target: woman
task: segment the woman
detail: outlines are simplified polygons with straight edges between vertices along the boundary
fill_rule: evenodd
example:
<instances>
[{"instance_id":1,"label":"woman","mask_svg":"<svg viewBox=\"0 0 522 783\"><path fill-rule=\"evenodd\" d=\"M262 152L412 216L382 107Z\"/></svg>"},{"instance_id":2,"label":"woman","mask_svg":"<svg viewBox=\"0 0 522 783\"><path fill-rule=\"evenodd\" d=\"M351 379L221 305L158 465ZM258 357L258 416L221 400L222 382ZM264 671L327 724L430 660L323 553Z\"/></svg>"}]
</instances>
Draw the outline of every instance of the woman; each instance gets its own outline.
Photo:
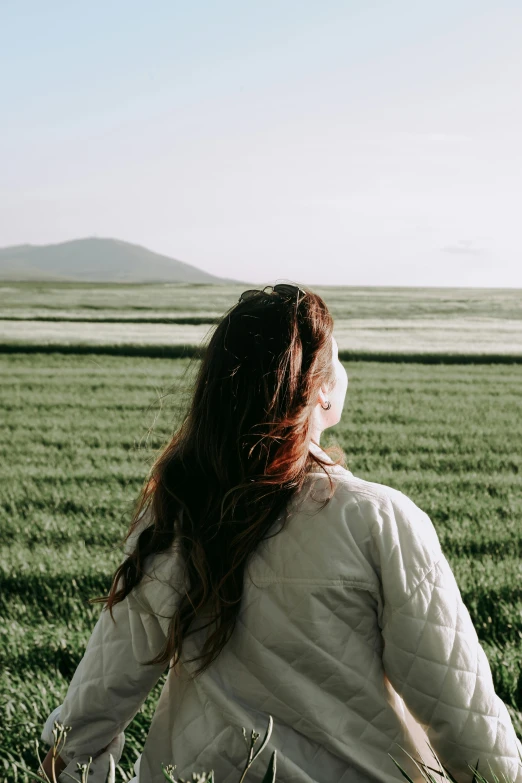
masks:
<instances>
[{"instance_id":1,"label":"woman","mask_svg":"<svg viewBox=\"0 0 522 783\"><path fill-rule=\"evenodd\" d=\"M278 783L341 783L403 780L390 754L418 781L421 773L399 746L436 769L425 736L459 783L472 781L471 764L491 781L488 763L496 774L521 783L520 745L505 705L495 693L488 663L430 518L399 490L358 478L345 468L342 451L335 446L336 462L319 446L322 431L340 421L348 383L333 334L333 320L322 298L310 290L278 284L270 291L246 291L217 326L201 362L189 411L180 428L154 464L124 542L125 557L117 570L103 609L63 702L47 720L47 730L56 716L71 728L59 766L74 775L76 763L96 754L91 783L106 780L109 750L119 761L125 730L168 665L169 670L136 771L138 783L163 782L161 764L176 764L176 778L214 769L216 783L237 783L248 753L241 727L264 734L270 714L274 721L270 743L246 776L250 783L261 780L273 750L277 750Z\"/></svg>"}]
</instances>

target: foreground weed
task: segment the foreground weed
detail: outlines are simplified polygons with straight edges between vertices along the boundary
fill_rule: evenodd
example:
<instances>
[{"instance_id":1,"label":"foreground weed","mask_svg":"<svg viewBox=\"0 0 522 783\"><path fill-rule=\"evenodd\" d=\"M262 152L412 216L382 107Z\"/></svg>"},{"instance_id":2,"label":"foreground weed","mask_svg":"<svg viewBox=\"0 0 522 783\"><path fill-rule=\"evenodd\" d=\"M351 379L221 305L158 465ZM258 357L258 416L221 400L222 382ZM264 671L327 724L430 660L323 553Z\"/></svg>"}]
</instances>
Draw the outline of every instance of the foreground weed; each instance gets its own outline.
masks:
<instances>
[{"instance_id":1,"label":"foreground weed","mask_svg":"<svg viewBox=\"0 0 522 783\"><path fill-rule=\"evenodd\" d=\"M435 760L439 766L438 770L431 767L419 759L419 762L410 755L407 750L398 745L414 763L421 773L422 777L428 783L440 783L440 781L450 781L450 783L458 783L455 778L447 768L442 764L430 743L428 741L428 746ZM477 767L467 764L473 775L472 783L501 783L489 764L488 764L492 777L492 781L484 777L478 770L479 760L477 760ZM388 754L403 776L410 783L414 783L412 779L391 754ZM503 774L503 779L502 783L516 783L511 781ZM520 760L522 763L522 755L518 750ZM430 773L436 773L440 778L435 777Z\"/></svg>"},{"instance_id":2,"label":"foreground weed","mask_svg":"<svg viewBox=\"0 0 522 783\"><path fill-rule=\"evenodd\" d=\"M32 776L30 783L58 783L56 772L56 760L64 746L70 728L54 720L51 772L52 776L51 782L42 769L42 761L38 752L39 742L35 741L39 767L44 776L29 770L11 758L11 763ZM428 741L429 749L440 769L431 767L422 761L418 761L405 749L401 745L397 745L413 762L427 783L440 783L445 780L451 783L458 783L453 775L440 761L434 749ZM268 744L273 728L273 717L269 715L267 728L261 744L254 754L254 746L261 735L253 729L249 741L244 726L242 730L248 749L247 759L238 783L244 783L247 772ZM174 778L175 764L161 765L164 777L168 783L218 783L214 778L214 771L197 773L193 771L191 781ZM473 774L473 783L513 783L503 773L501 782L489 765L492 780L488 779L478 772L479 759L476 767L467 764ZM276 750L274 750L261 783L276 783ZM77 763L77 770L81 776L80 783L87 783L92 757L85 763ZM109 753L109 769L106 783L115 783L115 764L113 756ZM396 760L392 755L388 754L408 783L414 783L411 777ZM74 783L78 783L78 779L63 771L60 776L66 774ZM519 750L519 758L522 763L522 756ZM432 773L440 777L435 777Z\"/></svg>"},{"instance_id":3,"label":"foreground weed","mask_svg":"<svg viewBox=\"0 0 522 783\"><path fill-rule=\"evenodd\" d=\"M71 727L66 726L54 720L51 772L52 776L51 782L42 768L42 761L38 750L39 744L38 740L35 741L40 773L35 773L10 758L11 763L31 776L31 783L59 783L56 774L56 760L64 746L67 735ZM252 730L249 742L245 729L243 726L243 736L248 747L248 754L246 762L238 783L244 783L247 772L268 743L272 732L273 722L272 715L269 716L268 726L261 744L254 754L254 747L261 734ZM182 778L174 779L174 771L177 765L167 765L161 764L163 774L168 783L217 783L214 778L214 771L197 773L193 771L191 782ZM274 783L276 779L276 750L274 750L263 779L262 783ZM80 783L89 783L88 777L92 759L92 755L87 763L77 763L77 772L80 772ZM109 769L106 783L115 783L115 764L113 756L109 753ZM59 777L68 776L74 783L78 783L78 779L63 771Z\"/></svg>"}]
</instances>

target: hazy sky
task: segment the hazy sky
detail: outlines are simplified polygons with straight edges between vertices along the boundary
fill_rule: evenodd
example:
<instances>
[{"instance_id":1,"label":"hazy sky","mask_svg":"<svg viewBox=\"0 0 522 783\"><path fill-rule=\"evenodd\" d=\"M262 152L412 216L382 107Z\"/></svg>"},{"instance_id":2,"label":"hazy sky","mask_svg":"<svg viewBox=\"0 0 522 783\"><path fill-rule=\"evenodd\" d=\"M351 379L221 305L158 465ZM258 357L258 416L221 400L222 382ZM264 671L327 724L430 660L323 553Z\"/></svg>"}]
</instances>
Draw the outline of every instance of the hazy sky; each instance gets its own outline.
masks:
<instances>
[{"instance_id":1,"label":"hazy sky","mask_svg":"<svg viewBox=\"0 0 522 783\"><path fill-rule=\"evenodd\" d=\"M218 275L270 282L282 278L309 284L522 286L522 3L497 0L378 1L292 0L110 1L2 0L0 7L0 66L2 121L0 125L0 245L54 243L87 236L112 237L140 244Z\"/></svg>"}]
</instances>

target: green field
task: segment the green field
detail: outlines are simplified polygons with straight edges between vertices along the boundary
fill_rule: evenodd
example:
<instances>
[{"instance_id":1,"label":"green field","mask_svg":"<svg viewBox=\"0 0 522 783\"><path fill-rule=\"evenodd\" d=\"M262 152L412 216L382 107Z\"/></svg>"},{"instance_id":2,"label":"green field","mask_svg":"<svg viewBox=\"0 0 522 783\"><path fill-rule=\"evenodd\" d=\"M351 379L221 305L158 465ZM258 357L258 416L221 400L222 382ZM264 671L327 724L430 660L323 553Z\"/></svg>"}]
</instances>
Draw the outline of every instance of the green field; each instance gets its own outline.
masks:
<instances>
[{"instance_id":1,"label":"green field","mask_svg":"<svg viewBox=\"0 0 522 783\"><path fill-rule=\"evenodd\" d=\"M205 329L232 304L238 291L204 286L122 286L0 283L0 320L9 326L37 324L33 337L14 332L0 353L1 456L0 465L0 716L0 782L30 779L9 763L9 757L35 768L34 744L50 711L61 702L102 607L86 601L109 591L112 573L121 559L119 543L127 531L133 504L154 457L176 427L187 396L187 369L196 370L198 359L153 357L159 343L136 340L101 344L67 339L74 319L102 330L125 319L136 325L176 319ZM400 488L431 516L492 668L496 691L506 703L522 740L522 418L521 414L522 364L502 362L513 350L491 351L498 361L487 363L482 336L494 326L522 335L522 299L519 292L439 289L315 289L324 296L335 318L335 332L356 322L380 322L383 330L374 345L387 357L387 362L350 360L350 347L344 354L349 383L342 422L322 434L323 447L337 441L345 450L349 469L358 477ZM121 781L130 777L134 760L141 751L165 674L126 733L126 744L119 768ZM443 363L431 365L412 337L406 349L396 337L400 329L413 335L421 321ZM453 329L452 364L443 349L438 325ZM63 331L54 342L44 339L37 326L57 323ZM522 355L522 342L516 337L514 355ZM484 332L475 333L472 325L481 322Z\"/></svg>"},{"instance_id":2,"label":"green field","mask_svg":"<svg viewBox=\"0 0 522 783\"><path fill-rule=\"evenodd\" d=\"M1 404L3 408L0 515L1 576L0 597L0 709L8 719L2 730L0 746L28 764L34 757L34 743L50 710L61 702L102 606L86 604L87 599L107 592L120 555L118 544L126 530L132 505L153 457L174 428L186 391L185 372L189 361L117 356L12 353L0 356ZM342 422L322 435L323 447L337 440L344 447L352 473L362 478L391 485L408 494L433 520L492 667L495 684L520 729L522 702L522 492L522 419L519 415L522 368L518 365L430 365L357 362L345 364L350 380ZM126 733L127 741L120 767L122 779L142 747L163 677ZM15 774L3 761L2 780L15 780Z\"/></svg>"}]
</instances>

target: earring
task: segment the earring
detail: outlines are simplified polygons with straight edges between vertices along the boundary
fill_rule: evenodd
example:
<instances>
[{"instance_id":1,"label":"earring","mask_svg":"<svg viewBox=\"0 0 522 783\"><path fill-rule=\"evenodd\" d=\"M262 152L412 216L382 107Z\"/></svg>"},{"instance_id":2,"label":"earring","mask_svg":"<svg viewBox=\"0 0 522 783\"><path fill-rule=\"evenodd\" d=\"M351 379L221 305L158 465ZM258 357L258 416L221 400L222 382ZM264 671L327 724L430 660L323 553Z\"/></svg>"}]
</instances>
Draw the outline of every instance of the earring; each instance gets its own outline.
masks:
<instances>
[{"instance_id":1,"label":"earring","mask_svg":"<svg viewBox=\"0 0 522 783\"><path fill-rule=\"evenodd\" d=\"M329 410L331 407L331 402L327 401L327 405L325 408L322 404L321 406L323 410Z\"/></svg>"}]
</instances>

